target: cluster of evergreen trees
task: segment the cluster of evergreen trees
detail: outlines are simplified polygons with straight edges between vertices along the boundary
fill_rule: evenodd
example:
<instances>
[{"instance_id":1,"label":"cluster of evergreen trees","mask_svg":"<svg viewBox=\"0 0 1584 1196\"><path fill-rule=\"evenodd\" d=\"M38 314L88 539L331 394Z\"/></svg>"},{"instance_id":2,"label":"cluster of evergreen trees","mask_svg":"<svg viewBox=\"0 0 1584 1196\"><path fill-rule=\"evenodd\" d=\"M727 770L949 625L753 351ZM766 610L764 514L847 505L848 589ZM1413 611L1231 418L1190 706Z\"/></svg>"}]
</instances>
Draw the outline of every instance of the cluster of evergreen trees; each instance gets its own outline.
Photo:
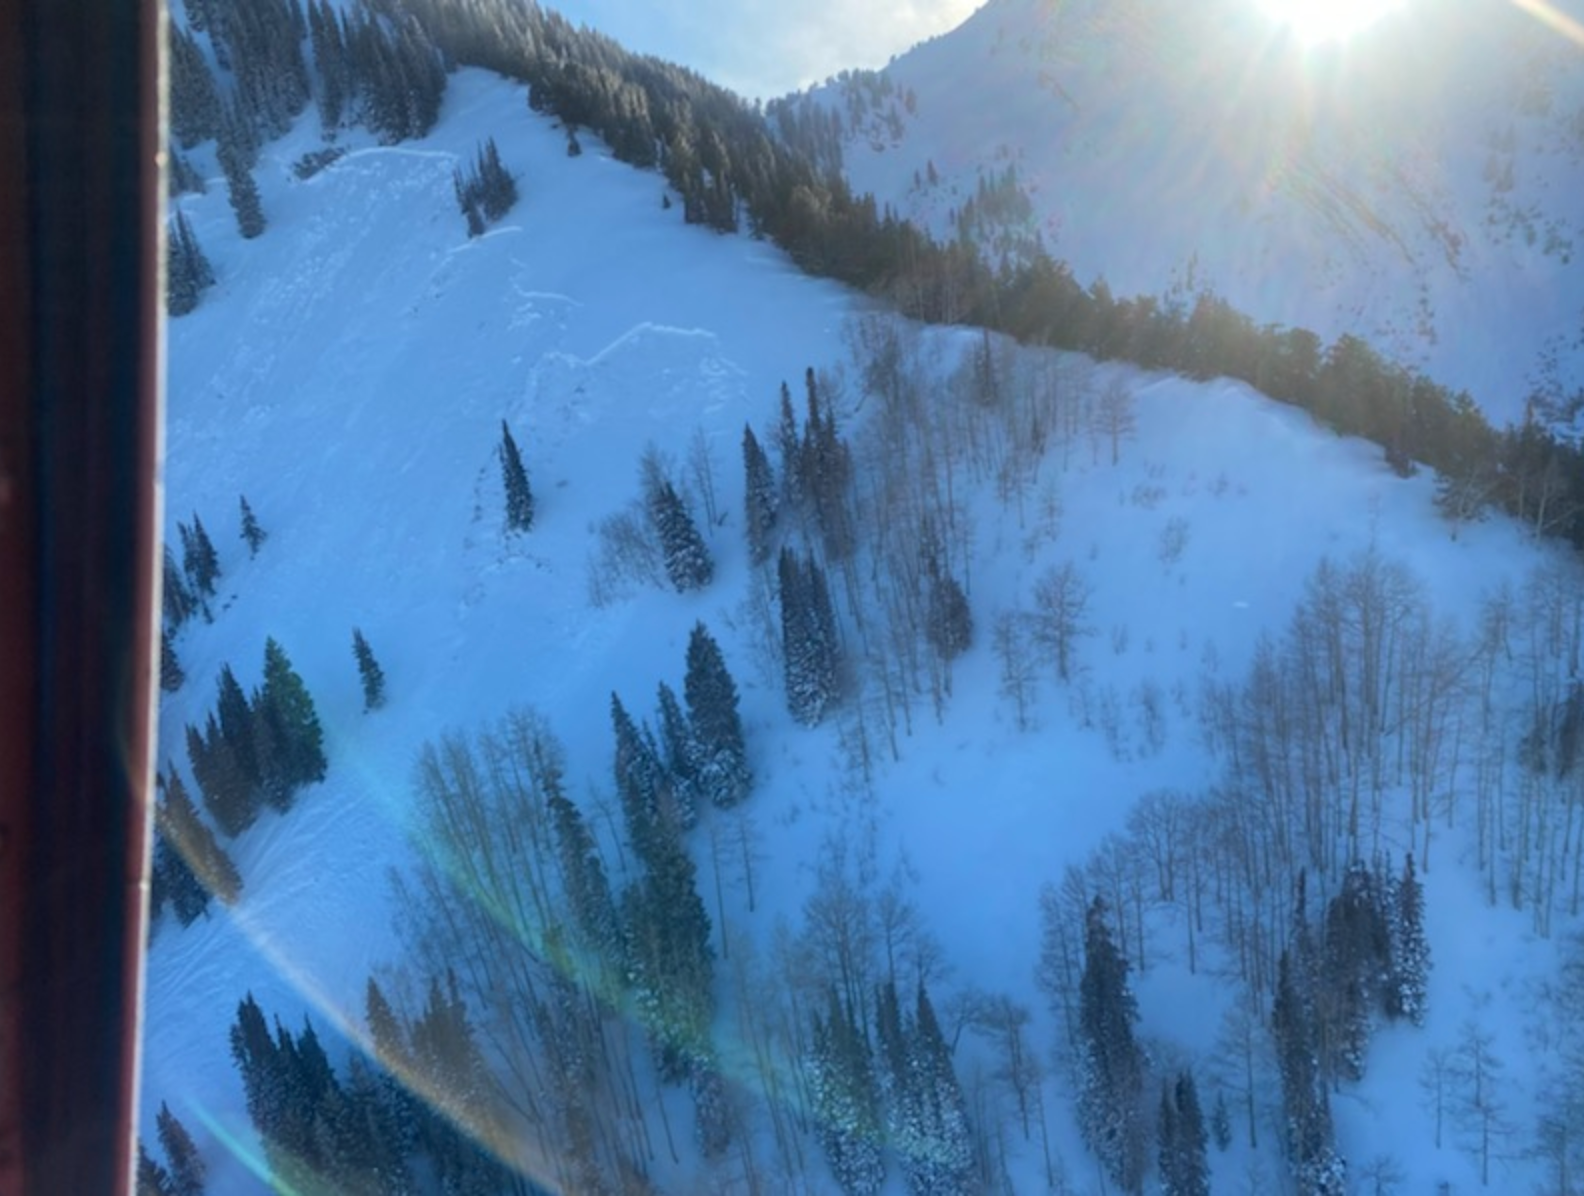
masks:
<instances>
[{"instance_id":1,"label":"cluster of evergreen trees","mask_svg":"<svg viewBox=\"0 0 1584 1196\"><path fill-rule=\"evenodd\" d=\"M913 1014L903 1015L893 980L886 980L877 990L872 1037L833 987L829 990L826 1015L814 1014L806 1070L816 1131L834 1177L846 1196L871 1196L884 1186L886 1145L895 1152L909 1190L916 1196L950 1196L972 1190L974 1183L973 1145L966 1104L925 985L919 985Z\"/></svg>"},{"instance_id":2,"label":"cluster of evergreen trees","mask_svg":"<svg viewBox=\"0 0 1584 1196\"><path fill-rule=\"evenodd\" d=\"M824 569L812 556L802 556L785 546L779 558L778 571L786 700L789 712L795 720L807 726L817 725L840 696L842 657L840 638Z\"/></svg>"},{"instance_id":3,"label":"cluster of evergreen trees","mask_svg":"<svg viewBox=\"0 0 1584 1196\"><path fill-rule=\"evenodd\" d=\"M501 219L516 203L518 194L515 178L502 164L495 141L491 136L479 149L474 162L466 171L459 168L454 173L454 186L459 206L466 221L470 238L482 235L486 228ZM511 437L503 422L503 434L508 442Z\"/></svg>"},{"instance_id":4,"label":"cluster of evergreen trees","mask_svg":"<svg viewBox=\"0 0 1584 1196\"><path fill-rule=\"evenodd\" d=\"M280 645L271 637L265 644L263 684L248 698L228 664L220 670L216 710L210 713L202 730L189 724L186 731L189 760L207 809L224 832L234 837L253 823L265 804L284 812L300 787L323 779L328 765L323 751L323 734L311 696Z\"/></svg>"},{"instance_id":5,"label":"cluster of evergreen trees","mask_svg":"<svg viewBox=\"0 0 1584 1196\"><path fill-rule=\"evenodd\" d=\"M251 993L240 1003L230 1033L231 1054L242 1078L249 1115L261 1137L272 1174L296 1191L333 1191L351 1196L411 1196L432 1189L454 1196L488 1196L533 1190L491 1152L490 1143L499 1139L486 1120L491 1082L470 1016L451 977L445 985L432 980L422 1012L410 1025L402 1023L373 979L367 989L367 1020L374 1058L354 1051L344 1077L337 1075L310 1021L295 1035L275 1019L273 1031ZM421 1088L409 1090L416 1077L422 1077ZM420 1180L432 1175L433 1189Z\"/></svg>"}]
</instances>

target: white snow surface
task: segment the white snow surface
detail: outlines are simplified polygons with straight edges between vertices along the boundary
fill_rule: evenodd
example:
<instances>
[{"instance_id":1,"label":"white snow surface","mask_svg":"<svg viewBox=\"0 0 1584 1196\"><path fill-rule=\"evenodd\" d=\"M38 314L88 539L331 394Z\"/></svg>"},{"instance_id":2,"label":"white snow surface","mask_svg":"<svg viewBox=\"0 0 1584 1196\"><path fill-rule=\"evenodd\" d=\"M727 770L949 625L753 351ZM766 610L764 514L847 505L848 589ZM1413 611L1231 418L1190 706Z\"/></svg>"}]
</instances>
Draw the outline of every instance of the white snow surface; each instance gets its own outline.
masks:
<instances>
[{"instance_id":1,"label":"white snow surface","mask_svg":"<svg viewBox=\"0 0 1584 1196\"><path fill-rule=\"evenodd\" d=\"M1371 445L1339 438L1241 386L1103 368L1136 391L1139 429L1116 464L1086 443L1041 474L1063 505L1059 530L1020 522L988 489L964 498L975 527L969 585L978 631L939 723L922 701L899 763L882 761L871 793L852 790L834 724L810 731L790 723L778 681L748 647L739 439L746 420L769 442L779 384L845 359L844 324L871 305L843 289L804 277L771 245L683 226L679 206L661 209L661 178L616 164L592 138L569 160L561 133L526 109L522 88L467 70L452 77L440 126L421 143L381 149L344 133L352 152L313 179L298 182L288 164L318 142L315 118L263 151L257 175L270 228L257 242L239 241L217 172L205 196L180 199L220 279L194 314L170 322L166 531L198 512L219 548L224 573L214 623L189 625L177 643L188 683L162 703L160 758L187 772L182 728L212 707L216 671L229 661L245 689L258 682L265 636L280 640L309 687L326 730L329 778L229 843L246 882L241 902L181 930L167 919L150 946L143 1094L145 1136L166 1100L200 1140L218 1193L265 1191L225 1034L246 991L289 1025L361 1020L365 980L400 954L388 873L410 861L411 774L419 745L446 730L469 730L520 704L541 710L568 748L572 796L610 787L609 692L648 712L659 679L679 689L688 630L701 618L716 632L740 689L756 788L749 800L767 842L758 913L735 912L736 926L767 942L779 917L796 921L822 838L840 834L888 873L906 861L916 898L954 971L936 1001L963 983L1011 993L1035 1010L1035 1045L1048 1054L1056 1029L1031 979L1039 947L1038 891L1122 825L1133 798L1155 787L1197 788L1213 781L1191 710L1204 676L1239 677L1261 633L1279 634L1319 556L1342 560L1372 543L1421 577L1441 612L1465 620L1484 591L1554 556L1502 519L1469 527L1454 541L1432 512L1430 477L1397 480ZM1430 1026L1378 1035L1367 1080L1336 1097L1340 1145L1351 1159L1396 1154L1411 1192L1473 1188L1478 1172L1456 1149L1434 1150L1415 1082L1420 1059L1481 1002L1520 1092L1533 1067L1519 1016L1554 947L1531 937L1526 915L1486 906L1452 836L1426 879L1433 971ZM586 588L593 525L637 493L636 459L650 440L681 462L696 428L708 439L727 522L709 532L717 578L699 595L643 592L594 610ZM1043 676L1035 729L1019 732L998 685L988 634L996 612L1028 601L1035 576L1069 558L1093 581L1096 633L1079 648L1090 695L1118 704L1127 738L1142 682L1169 694L1165 750L1119 760L1100 732L1079 725L1071 694ZM1145 1034L1179 1042L1192 1059L1209 1049L1225 993L1161 945L1159 962L1138 980ZM494 136L523 196L501 226L470 242L452 196L451 170ZM538 504L531 534L506 536L495 447L505 417L522 447ZM1047 1080L1053 1135L1077 1191L1099 1190L1059 1081ZM354 625L364 631L388 677L389 706L365 715L349 642ZM942 328L918 334L943 371L977 343L978 334ZM1250 1190L1248 1152L1213 1154L1217 1192ZM1044 1189L1038 1146L1011 1134L1019 1192ZM237 495L245 494L270 538L253 560L238 537ZM1190 531L1180 560L1163 566L1156 546L1173 518ZM1503 1162L1500 1189L1527 1191L1537 1163ZM665 1190L696 1191L700 1163L685 1156ZM846 427L861 437L865 408L849 376ZM956 1061L964 1072L981 1049L966 1035ZM1267 1132L1262 1173L1278 1173Z\"/></svg>"}]
</instances>

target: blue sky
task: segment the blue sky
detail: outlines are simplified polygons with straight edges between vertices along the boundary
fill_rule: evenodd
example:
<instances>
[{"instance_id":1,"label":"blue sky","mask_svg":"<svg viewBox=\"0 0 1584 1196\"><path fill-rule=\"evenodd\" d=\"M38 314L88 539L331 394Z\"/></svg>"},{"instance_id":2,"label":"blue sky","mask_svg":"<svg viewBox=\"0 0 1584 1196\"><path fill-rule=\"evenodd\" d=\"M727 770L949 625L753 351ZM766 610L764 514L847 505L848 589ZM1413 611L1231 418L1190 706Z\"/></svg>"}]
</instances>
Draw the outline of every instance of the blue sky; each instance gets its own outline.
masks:
<instances>
[{"instance_id":1,"label":"blue sky","mask_svg":"<svg viewBox=\"0 0 1584 1196\"><path fill-rule=\"evenodd\" d=\"M634 51L650 53L681 63L749 97L771 98L851 67L879 67L917 42L955 28L979 5L980 0L806 0L798 5L781 0L548 0L547 6L610 35Z\"/></svg>"}]
</instances>

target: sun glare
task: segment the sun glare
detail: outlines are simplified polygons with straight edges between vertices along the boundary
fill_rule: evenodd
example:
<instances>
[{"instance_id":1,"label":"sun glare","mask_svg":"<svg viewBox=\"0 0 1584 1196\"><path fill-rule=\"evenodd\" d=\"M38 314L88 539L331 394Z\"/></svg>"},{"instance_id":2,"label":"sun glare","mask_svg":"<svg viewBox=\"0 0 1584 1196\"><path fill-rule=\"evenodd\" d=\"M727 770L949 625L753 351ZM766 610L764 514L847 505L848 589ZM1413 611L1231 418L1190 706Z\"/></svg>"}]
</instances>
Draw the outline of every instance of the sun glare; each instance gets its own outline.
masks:
<instances>
[{"instance_id":1,"label":"sun glare","mask_svg":"<svg viewBox=\"0 0 1584 1196\"><path fill-rule=\"evenodd\" d=\"M1290 27L1300 38L1311 43L1345 39L1378 20L1397 5L1398 0L1259 0L1262 7L1275 19Z\"/></svg>"}]
</instances>

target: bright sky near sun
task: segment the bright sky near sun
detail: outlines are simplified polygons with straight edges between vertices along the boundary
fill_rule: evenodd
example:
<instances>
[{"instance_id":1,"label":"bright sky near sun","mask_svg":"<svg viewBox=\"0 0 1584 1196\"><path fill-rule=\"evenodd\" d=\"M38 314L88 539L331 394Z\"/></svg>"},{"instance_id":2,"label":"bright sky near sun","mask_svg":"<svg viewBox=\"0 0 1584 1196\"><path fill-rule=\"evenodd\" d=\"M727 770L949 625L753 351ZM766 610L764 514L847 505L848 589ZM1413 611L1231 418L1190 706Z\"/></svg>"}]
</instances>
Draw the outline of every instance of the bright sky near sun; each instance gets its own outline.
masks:
<instances>
[{"instance_id":1,"label":"bright sky near sun","mask_svg":"<svg viewBox=\"0 0 1584 1196\"><path fill-rule=\"evenodd\" d=\"M1345 38L1381 18L1398 5L1401 0L1259 0L1260 5L1274 18L1289 25L1305 40L1315 42Z\"/></svg>"},{"instance_id":2,"label":"bright sky near sun","mask_svg":"<svg viewBox=\"0 0 1584 1196\"><path fill-rule=\"evenodd\" d=\"M629 49L681 63L747 97L772 98L850 68L878 68L913 45L956 27L979 6L979 0L808 0L794 5L783 0L549 0L548 5L575 21L609 34Z\"/></svg>"}]
</instances>

